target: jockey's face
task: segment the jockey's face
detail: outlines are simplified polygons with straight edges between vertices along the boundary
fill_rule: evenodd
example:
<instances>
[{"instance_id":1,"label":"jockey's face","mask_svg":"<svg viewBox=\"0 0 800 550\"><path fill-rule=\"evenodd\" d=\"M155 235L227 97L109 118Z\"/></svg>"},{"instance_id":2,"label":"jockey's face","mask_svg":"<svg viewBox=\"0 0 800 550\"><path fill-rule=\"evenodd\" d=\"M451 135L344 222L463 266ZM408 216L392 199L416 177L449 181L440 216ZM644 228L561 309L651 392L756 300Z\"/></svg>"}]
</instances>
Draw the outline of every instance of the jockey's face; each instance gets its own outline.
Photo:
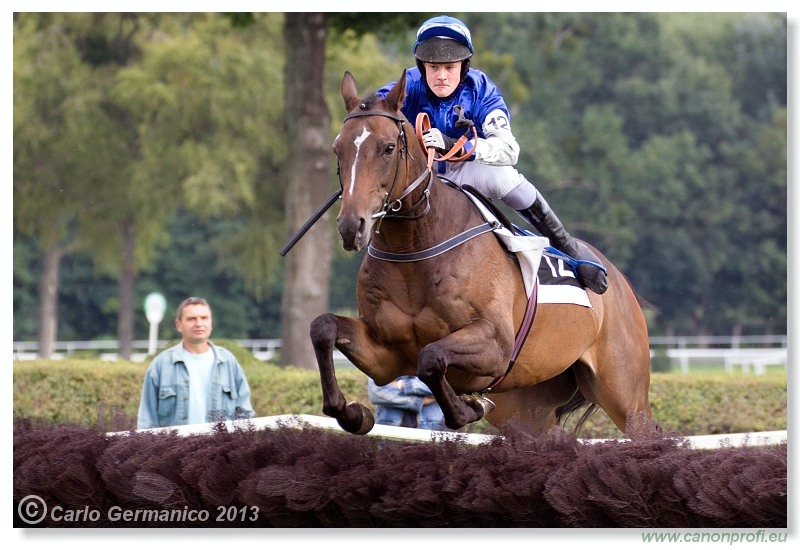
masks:
<instances>
[{"instance_id":1,"label":"jockey's face","mask_svg":"<svg viewBox=\"0 0 800 550\"><path fill-rule=\"evenodd\" d=\"M448 97L456 88L460 84L461 68L462 61L443 64L430 63L424 62L426 82L436 96L442 98Z\"/></svg>"}]
</instances>

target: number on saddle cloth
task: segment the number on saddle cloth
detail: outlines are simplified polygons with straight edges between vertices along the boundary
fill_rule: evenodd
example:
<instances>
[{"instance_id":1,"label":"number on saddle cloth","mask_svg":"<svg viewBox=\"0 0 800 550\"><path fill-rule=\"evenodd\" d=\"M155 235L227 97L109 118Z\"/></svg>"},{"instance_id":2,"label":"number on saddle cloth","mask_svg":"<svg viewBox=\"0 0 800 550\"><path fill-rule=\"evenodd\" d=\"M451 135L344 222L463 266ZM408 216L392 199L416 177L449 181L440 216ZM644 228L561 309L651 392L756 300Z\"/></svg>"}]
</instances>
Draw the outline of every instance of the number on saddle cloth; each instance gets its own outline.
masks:
<instances>
[{"instance_id":1,"label":"number on saddle cloth","mask_svg":"<svg viewBox=\"0 0 800 550\"><path fill-rule=\"evenodd\" d=\"M552 246L546 246L544 251L552 256L563 260L565 264L569 266L577 278L578 277L577 270L579 266L585 264L594 266L606 273L608 272L605 266L599 263L588 260L582 260L576 259L571 256ZM535 233L519 226L514 225L514 229L521 234L526 235L535 236Z\"/></svg>"}]
</instances>

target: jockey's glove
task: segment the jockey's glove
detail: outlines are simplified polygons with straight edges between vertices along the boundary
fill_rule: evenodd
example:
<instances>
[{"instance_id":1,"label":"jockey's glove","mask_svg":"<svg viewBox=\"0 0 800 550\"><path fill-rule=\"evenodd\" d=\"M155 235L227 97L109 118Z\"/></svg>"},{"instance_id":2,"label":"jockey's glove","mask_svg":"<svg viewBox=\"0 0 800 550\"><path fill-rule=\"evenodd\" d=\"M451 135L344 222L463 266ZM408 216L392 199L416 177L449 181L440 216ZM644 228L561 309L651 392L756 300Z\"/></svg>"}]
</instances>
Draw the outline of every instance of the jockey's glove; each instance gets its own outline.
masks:
<instances>
[{"instance_id":1,"label":"jockey's glove","mask_svg":"<svg viewBox=\"0 0 800 550\"><path fill-rule=\"evenodd\" d=\"M435 148L440 153L446 153L452 149L457 140L443 134L436 128L431 128L431 129L424 131L422 138L426 148Z\"/></svg>"}]
</instances>

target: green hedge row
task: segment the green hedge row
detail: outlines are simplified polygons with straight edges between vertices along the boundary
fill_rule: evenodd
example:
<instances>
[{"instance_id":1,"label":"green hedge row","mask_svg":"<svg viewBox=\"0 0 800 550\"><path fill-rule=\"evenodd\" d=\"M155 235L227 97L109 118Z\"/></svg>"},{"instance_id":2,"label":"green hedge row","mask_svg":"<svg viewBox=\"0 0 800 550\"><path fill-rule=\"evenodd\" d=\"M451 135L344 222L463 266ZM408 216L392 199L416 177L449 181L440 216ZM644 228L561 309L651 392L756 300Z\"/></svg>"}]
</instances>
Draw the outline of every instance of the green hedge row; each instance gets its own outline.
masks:
<instances>
[{"instance_id":1,"label":"green hedge row","mask_svg":"<svg viewBox=\"0 0 800 550\"><path fill-rule=\"evenodd\" d=\"M144 374L148 363L110 362L90 359L14 361L13 418L38 419L51 424L75 424L100 427L106 431L134 429ZM686 435L767 431L787 429L787 379L785 371L762 375L653 373L650 392L652 410L665 431ZM252 391L252 403L258 417L291 414L322 415L320 380L317 370L285 369L257 360L248 351L229 341L218 341L236 355L246 372ZM337 378L346 397L368 404L365 375L354 369L339 369ZM580 433L581 437L618 437L620 433L600 410L589 421ZM464 430L489 432L494 429L482 420ZM573 429L577 414L566 423L566 429Z\"/></svg>"}]
</instances>

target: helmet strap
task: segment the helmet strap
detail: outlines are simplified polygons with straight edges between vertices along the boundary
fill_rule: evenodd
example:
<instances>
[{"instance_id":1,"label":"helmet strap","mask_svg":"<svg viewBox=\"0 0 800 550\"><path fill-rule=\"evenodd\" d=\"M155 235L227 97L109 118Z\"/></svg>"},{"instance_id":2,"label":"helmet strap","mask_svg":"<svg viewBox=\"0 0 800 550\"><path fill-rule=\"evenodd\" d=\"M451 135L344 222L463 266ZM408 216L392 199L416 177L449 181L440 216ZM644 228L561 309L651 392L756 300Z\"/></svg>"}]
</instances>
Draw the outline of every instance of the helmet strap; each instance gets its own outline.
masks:
<instances>
[{"instance_id":1,"label":"helmet strap","mask_svg":"<svg viewBox=\"0 0 800 550\"><path fill-rule=\"evenodd\" d=\"M463 60L462 61L461 69L460 84L463 83L467 75L467 73L469 69L470 62L470 58L467 58Z\"/></svg>"}]
</instances>

